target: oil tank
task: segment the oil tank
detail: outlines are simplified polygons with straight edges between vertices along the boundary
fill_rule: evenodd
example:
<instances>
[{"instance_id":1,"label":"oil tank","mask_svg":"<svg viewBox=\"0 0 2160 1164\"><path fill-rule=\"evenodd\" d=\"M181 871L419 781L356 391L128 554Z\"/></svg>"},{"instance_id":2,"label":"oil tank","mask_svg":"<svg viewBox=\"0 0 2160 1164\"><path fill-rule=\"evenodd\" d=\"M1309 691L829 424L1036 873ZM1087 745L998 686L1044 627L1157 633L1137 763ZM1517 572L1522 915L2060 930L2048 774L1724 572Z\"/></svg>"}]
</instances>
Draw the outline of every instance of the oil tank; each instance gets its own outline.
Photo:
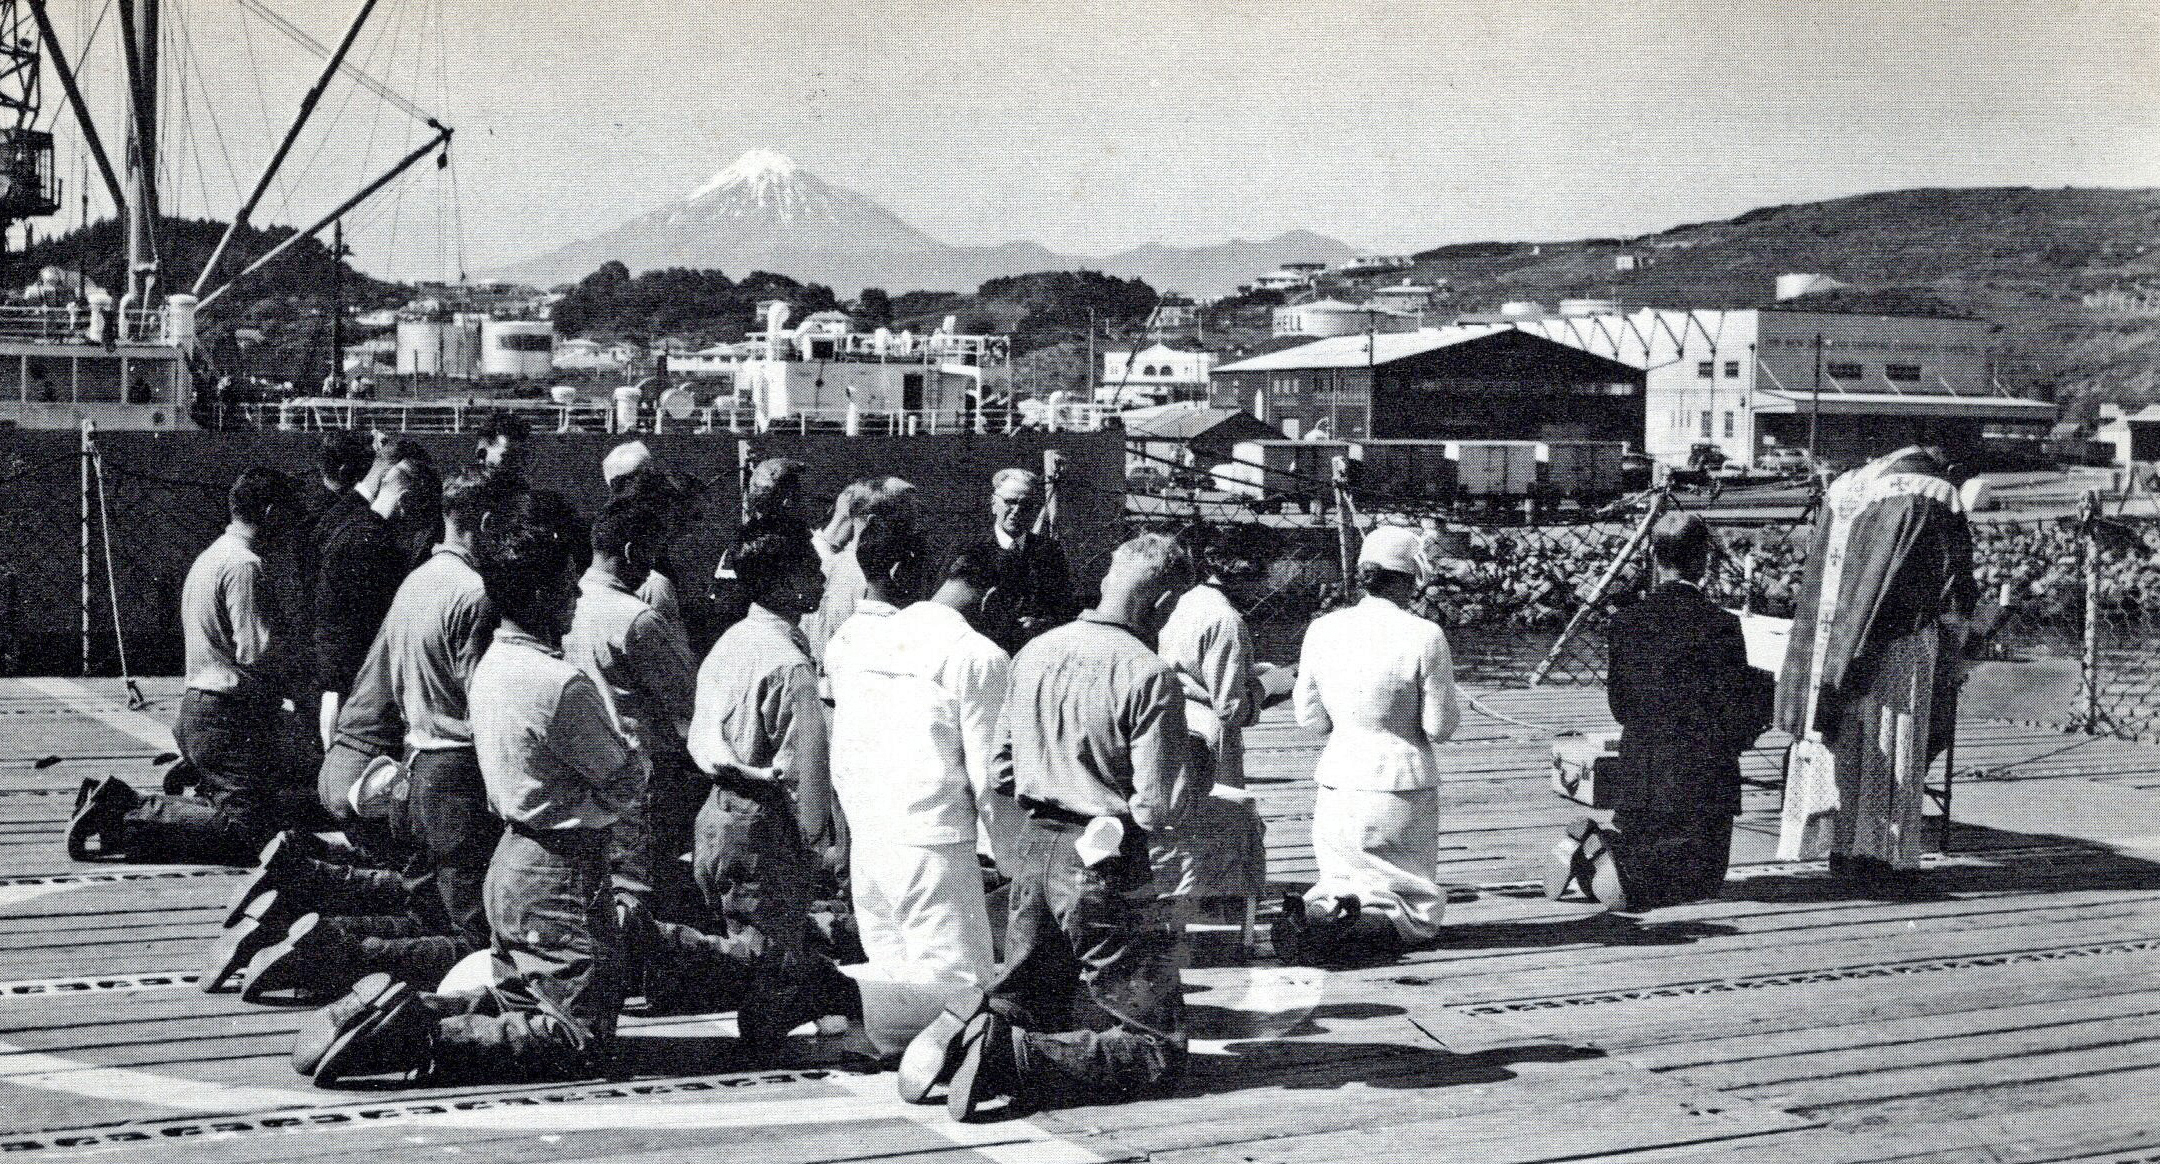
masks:
<instances>
[{"instance_id":1,"label":"oil tank","mask_svg":"<svg viewBox=\"0 0 2160 1164\"><path fill-rule=\"evenodd\" d=\"M396 369L400 375L438 376L457 379L470 379L478 376L480 364L480 323L476 318L458 317L449 319L412 318L398 321L396 337Z\"/></svg>"},{"instance_id":2,"label":"oil tank","mask_svg":"<svg viewBox=\"0 0 2160 1164\"><path fill-rule=\"evenodd\" d=\"M483 376L537 380L548 377L552 370L555 337L552 324L547 321L485 319L481 325L481 349L480 372Z\"/></svg>"},{"instance_id":3,"label":"oil tank","mask_svg":"<svg viewBox=\"0 0 2160 1164\"><path fill-rule=\"evenodd\" d=\"M1576 317L1615 314L1619 313L1619 304L1616 300L1597 298L1567 298L1559 301L1558 308L1559 314L1564 317Z\"/></svg>"},{"instance_id":4,"label":"oil tank","mask_svg":"<svg viewBox=\"0 0 2160 1164\"><path fill-rule=\"evenodd\" d=\"M1543 305L1535 301L1508 301L1501 304L1499 310L1501 315L1508 318L1541 318L1546 314Z\"/></svg>"}]
</instances>

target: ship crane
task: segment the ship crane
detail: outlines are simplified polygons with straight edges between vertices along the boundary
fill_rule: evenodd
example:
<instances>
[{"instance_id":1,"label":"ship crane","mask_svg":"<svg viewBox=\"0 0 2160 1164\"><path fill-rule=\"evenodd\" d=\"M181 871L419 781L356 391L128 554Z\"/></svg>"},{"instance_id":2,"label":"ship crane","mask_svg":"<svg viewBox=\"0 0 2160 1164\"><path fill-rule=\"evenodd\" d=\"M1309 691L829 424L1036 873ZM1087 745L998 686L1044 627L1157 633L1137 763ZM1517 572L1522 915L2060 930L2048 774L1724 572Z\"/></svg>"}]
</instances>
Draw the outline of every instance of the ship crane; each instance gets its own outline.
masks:
<instances>
[{"instance_id":1,"label":"ship crane","mask_svg":"<svg viewBox=\"0 0 2160 1164\"><path fill-rule=\"evenodd\" d=\"M157 158L158 60L160 0L115 0L127 82L124 175L116 170L75 77L79 62L70 63L52 23L46 0L25 0L45 52L64 88L78 128L115 204L125 214L128 240L128 285L119 317L123 324L132 317L129 308L150 308L159 274L152 229L158 217ZM237 231L250 221L334 79L342 74L381 95L385 88L345 62L379 0L362 0L343 36L332 50L280 141L189 290L190 308L206 307L250 275L275 261L301 240L319 235L431 154L443 165L454 130L400 98L392 104L423 120L433 135L308 227L294 233L213 290L210 286ZM260 2L243 6L292 35L298 32ZM43 136L43 168L50 174L50 135ZM20 50L32 54L31 93L35 93L35 52L22 40ZM12 18L17 0L0 0L0 13ZM0 72L8 68L6 58L0 58ZM0 18L0 31L13 26Z\"/></svg>"},{"instance_id":2,"label":"ship crane","mask_svg":"<svg viewBox=\"0 0 2160 1164\"><path fill-rule=\"evenodd\" d=\"M33 126L41 110L41 63L29 14L14 0L0 0L0 117L12 122L0 127L0 248L4 248L6 234L16 223L55 213L59 208L59 191L54 172L54 140L52 135Z\"/></svg>"}]
</instances>

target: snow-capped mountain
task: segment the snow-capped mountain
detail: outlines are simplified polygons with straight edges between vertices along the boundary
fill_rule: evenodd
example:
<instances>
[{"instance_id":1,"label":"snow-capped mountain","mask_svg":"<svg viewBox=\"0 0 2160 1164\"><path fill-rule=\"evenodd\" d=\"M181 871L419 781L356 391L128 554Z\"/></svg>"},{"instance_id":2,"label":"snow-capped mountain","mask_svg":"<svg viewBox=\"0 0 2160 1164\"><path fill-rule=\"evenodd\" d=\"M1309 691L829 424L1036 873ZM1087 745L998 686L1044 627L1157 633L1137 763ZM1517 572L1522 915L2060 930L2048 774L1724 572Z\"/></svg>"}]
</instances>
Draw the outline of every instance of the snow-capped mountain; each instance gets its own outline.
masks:
<instances>
[{"instance_id":1,"label":"snow-capped mountain","mask_svg":"<svg viewBox=\"0 0 2160 1164\"><path fill-rule=\"evenodd\" d=\"M715 268L739 278L757 269L828 284L845 295L871 285L893 290L971 290L989 277L1083 266L1151 280L1159 289L1218 295L1285 260L1339 261L1352 253L1343 243L1301 231L1272 240L1187 249L1156 246L1095 258L1058 255L1035 243L1018 242L992 247L955 247L925 234L864 195L824 181L778 151L753 148L681 198L611 230L499 271L497 278L546 285L576 281L612 258L637 271L669 267Z\"/></svg>"}]
</instances>

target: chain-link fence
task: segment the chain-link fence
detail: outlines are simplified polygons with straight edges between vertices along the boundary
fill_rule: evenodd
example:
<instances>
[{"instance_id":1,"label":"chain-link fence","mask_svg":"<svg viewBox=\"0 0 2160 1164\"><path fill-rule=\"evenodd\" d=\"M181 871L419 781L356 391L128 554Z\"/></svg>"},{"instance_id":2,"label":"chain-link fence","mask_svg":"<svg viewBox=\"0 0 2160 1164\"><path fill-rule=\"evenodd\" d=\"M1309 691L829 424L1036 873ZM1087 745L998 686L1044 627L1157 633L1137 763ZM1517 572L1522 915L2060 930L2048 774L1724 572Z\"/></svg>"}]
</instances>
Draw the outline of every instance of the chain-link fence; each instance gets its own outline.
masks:
<instances>
[{"instance_id":1,"label":"chain-link fence","mask_svg":"<svg viewBox=\"0 0 2160 1164\"><path fill-rule=\"evenodd\" d=\"M1338 540L1346 520L1358 532L1382 522L1417 525L1429 530L1436 571L1416 604L1417 612L1448 627L1460 678L1506 685L1603 683L1606 622L1614 611L1643 592L1649 581L1648 553L1635 540L1656 493L1627 497L1602 508L1524 520L1416 501L1348 485L1344 493L1305 471L1261 469L1273 482L1216 480L1208 471L1175 466L1187 478L1218 489L1159 490L1131 498L1115 528L1092 531L1104 550L1131 532L1199 524L1234 532L1262 565L1241 595L1264 658L1290 662L1309 620L1347 596ZM2032 662L2076 667L2081 689L2076 702L2030 707L2025 717L2070 729L2160 740L2160 558L2160 522L2092 516L1973 520L1975 572L1982 599L1973 651L1979 661ZM1772 522L1718 528L1718 552L1706 589L1727 608L1783 618L1793 615L1813 533L1811 506ZM1102 560L1075 563L1082 577L1100 576ZM1279 507L1272 498L1303 495L1304 504Z\"/></svg>"},{"instance_id":2,"label":"chain-link fence","mask_svg":"<svg viewBox=\"0 0 2160 1164\"><path fill-rule=\"evenodd\" d=\"M1343 548L1375 523L1406 523L1428 529L1437 570L1417 602L1418 612L1447 626L1462 678L1504 685L1601 683L1606 619L1648 584L1647 557L1635 540L1656 494L1633 495L1604 507L1527 515L1440 505L1316 477L1312 465L1267 471L1285 479L1257 487L1180 465L1191 487L1127 493L1114 466L1115 448L1088 451L1059 484L1060 531L1083 590L1100 577L1110 550L1132 532L1204 525L1253 568L1235 584L1264 659L1292 662L1310 619L1348 599ZM86 459L75 433L17 433L0 445L0 672L117 674L123 661L136 673L174 673L180 664L175 613L188 562L223 526L225 486L241 466L262 460L305 474L313 440L258 433L245 447L206 447L134 433L100 438L103 455ZM2077 518L1974 520L1975 565L1982 601L1978 657L2072 666L2082 685L2074 706L2034 708L2031 718L2081 730L2160 739L2160 521L2105 518L2094 511ZM974 518L989 473L1001 465L1041 463L1041 447L965 439L933 451L905 441L886 448L851 441L844 455L810 443L758 449L756 455L798 455L838 481L873 460L928 486L939 526L963 527ZM1722 605L1780 617L1792 615L1812 531L1805 512L1775 524L1719 529L1720 550L1709 588ZM689 549L705 562L732 524L735 448L706 443L659 450L673 464L710 460L709 534ZM535 459L550 487L596 490L599 444ZM457 441L445 441L436 455L453 464L463 455Z\"/></svg>"}]
</instances>

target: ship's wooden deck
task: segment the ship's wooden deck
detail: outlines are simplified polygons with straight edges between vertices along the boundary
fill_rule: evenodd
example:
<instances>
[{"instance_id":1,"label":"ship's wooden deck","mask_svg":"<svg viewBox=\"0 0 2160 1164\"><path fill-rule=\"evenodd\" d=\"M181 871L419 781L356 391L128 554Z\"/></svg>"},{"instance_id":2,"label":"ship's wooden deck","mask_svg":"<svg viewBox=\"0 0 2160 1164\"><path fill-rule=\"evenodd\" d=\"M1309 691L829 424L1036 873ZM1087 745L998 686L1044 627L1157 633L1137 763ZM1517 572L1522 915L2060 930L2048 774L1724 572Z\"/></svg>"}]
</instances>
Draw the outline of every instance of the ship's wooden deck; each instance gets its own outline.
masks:
<instances>
[{"instance_id":1,"label":"ship's wooden deck","mask_svg":"<svg viewBox=\"0 0 2160 1164\"><path fill-rule=\"evenodd\" d=\"M111 681L1 680L0 690L0 1152L45 1160L680 1160L713 1153L768 1162L977 1157L1005 1161L1629 1160L1634 1161L2151 1161L2160 1149L2160 749L1987 723L1965 724L1957 760L1991 773L1959 788L1953 854L1931 865L1921 891L1889 900L1855 897L1812 866L1773 862L1775 791L1750 791L1732 879L1720 900L1627 919L1541 899L1528 884L1572 807L1546 790L1544 730L1603 725L1602 695L1592 688L1486 694L1448 757L1442 868L1458 887L1445 944L1386 966L1327 974L1239 958L1225 931L1201 932L1188 981L1196 1065L1179 1097L961 1128L936 1108L909 1108L840 1041L799 1040L797 1061L776 1067L735 1062L726 1019L626 1023L631 1080L440 1091L310 1089L285 1064L296 1011L250 1007L191 987L234 871L68 863L59 838L77 779L110 770L148 779L145 756L165 748L174 684L152 683L147 713L123 711ZM1249 738L1253 781L1270 822L1271 875L1286 884L1308 876L1311 740L1276 710Z\"/></svg>"}]
</instances>

